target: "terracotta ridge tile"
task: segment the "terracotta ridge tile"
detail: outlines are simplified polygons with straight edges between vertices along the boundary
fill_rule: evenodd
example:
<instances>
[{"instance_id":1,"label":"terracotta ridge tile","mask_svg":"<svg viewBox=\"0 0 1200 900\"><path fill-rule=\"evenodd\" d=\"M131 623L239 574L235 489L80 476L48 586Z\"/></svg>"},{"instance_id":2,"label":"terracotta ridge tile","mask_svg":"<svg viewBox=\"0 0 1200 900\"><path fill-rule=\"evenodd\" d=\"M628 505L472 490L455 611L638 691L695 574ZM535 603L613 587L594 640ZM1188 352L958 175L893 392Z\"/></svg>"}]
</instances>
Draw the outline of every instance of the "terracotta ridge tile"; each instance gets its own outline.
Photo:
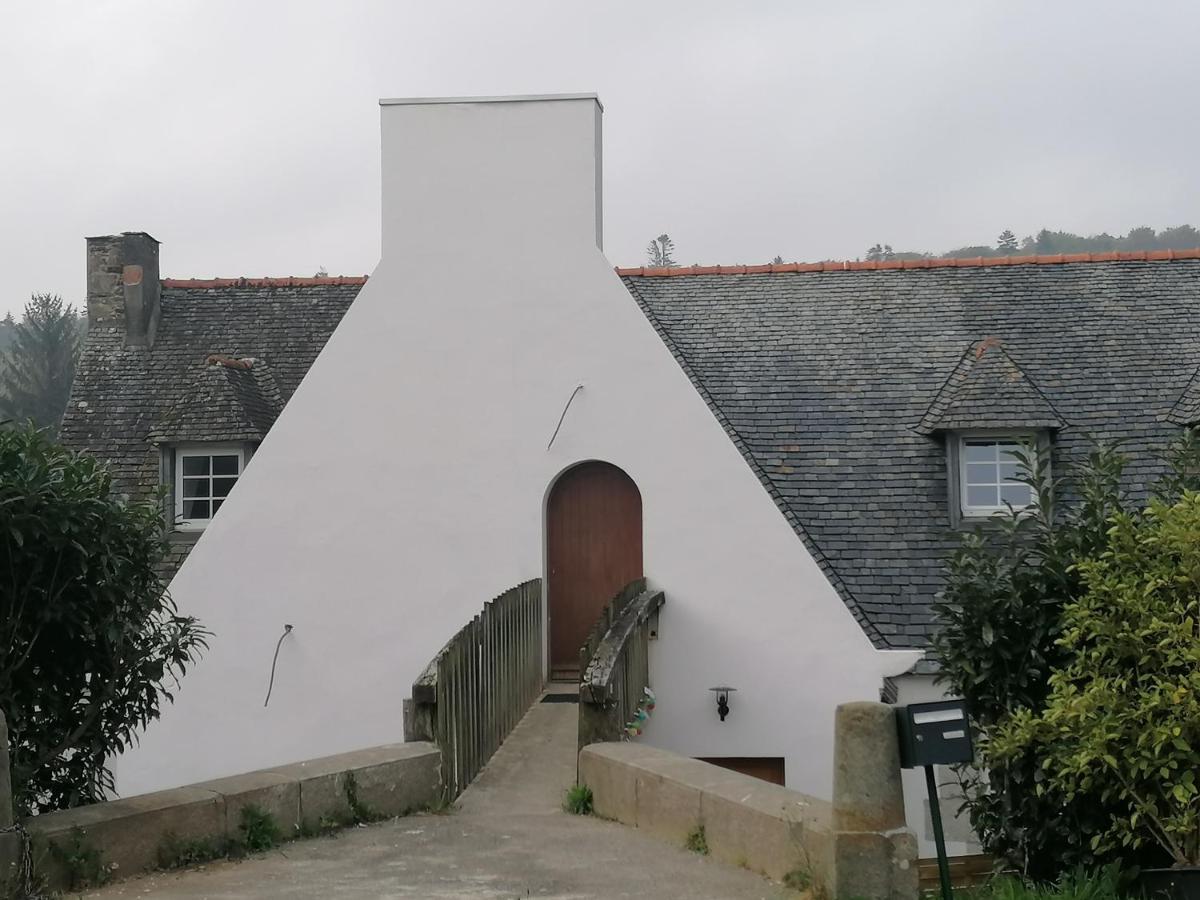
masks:
<instances>
[{"instance_id":1,"label":"terracotta ridge tile","mask_svg":"<svg viewBox=\"0 0 1200 900\"><path fill-rule=\"evenodd\" d=\"M163 288L203 289L208 288L244 287L296 287L364 285L370 276L333 276L299 277L298 276L217 278L197 279L163 278L160 282Z\"/></svg>"},{"instance_id":2,"label":"terracotta ridge tile","mask_svg":"<svg viewBox=\"0 0 1200 900\"><path fill-rule=\"evenodd\" d=\"M810 272L895 270L1033 265L1056 265L1082 263L1148 261L1200 260L1200 248L1178 250L1114 251L1065 254L1044 254L957 258L926 258L911 260L861 260L779 263L756 265L697 265L682 267L614 267L617 276L662 277L697 275L728 275L798 273Z\"/></svg>"}]
</instances>

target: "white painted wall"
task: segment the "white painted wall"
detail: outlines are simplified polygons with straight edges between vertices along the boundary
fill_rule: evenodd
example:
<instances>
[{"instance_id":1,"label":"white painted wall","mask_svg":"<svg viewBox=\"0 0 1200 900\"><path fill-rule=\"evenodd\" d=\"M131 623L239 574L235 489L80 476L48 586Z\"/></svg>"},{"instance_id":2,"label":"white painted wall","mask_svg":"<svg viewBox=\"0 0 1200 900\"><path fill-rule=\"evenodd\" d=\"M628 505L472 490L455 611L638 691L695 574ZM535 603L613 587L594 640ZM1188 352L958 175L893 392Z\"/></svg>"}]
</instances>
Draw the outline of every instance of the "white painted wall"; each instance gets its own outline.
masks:
<instances>
[{"instance_id":1,"label":"white painted wall","mask_svg":"<svg viewBox=\"0 0 1200 900\"><path fill-rule=\"evenodd\" d=\"M447 638L496 593L543 572L543 497L557 474L578 461L601 458L622 467L642 490L646 574L668 594L651 670L660 703L645 740L688 755L783 755L792 787L829 796L834 705L850 699L877 699L882 677L908 669L916 654L875 651L599 251L599 107L591 98L547 101L383 106L383 259L171 588L178 603L215 631L210 651L184 682L176 704L118 767L119 787L130 793L401 739L401 707L414 677ZM263 708L272 650L285 622L296 627L282 647L270 708ZM737 686L728 722L719 723L709 687L722 682ZM545 447L572 389L584 383L550 452Z\"/></svg>"}]
</instances>

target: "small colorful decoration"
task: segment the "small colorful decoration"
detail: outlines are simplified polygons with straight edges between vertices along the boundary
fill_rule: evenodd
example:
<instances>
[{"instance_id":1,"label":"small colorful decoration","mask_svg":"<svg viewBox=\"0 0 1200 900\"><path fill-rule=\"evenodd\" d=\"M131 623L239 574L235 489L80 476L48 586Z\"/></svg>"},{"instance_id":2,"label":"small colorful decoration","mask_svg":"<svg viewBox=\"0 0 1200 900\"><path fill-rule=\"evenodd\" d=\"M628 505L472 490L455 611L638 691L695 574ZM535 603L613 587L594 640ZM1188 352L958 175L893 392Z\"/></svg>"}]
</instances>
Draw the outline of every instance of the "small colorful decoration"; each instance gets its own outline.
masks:
<instances>
[{"instance_id":1,"label":"small colorful decoration","mask_svg":"<svg viewBox=\"0 0 1200 900\"><path fill-rule=\"evenodd\" d=\"M650 688L646 686L643 697L634 712L631 720L624 725L624 739L629 740L642 734L646 723L652 714L656 706L656 696Z\"/></svg>"}]
</instances>

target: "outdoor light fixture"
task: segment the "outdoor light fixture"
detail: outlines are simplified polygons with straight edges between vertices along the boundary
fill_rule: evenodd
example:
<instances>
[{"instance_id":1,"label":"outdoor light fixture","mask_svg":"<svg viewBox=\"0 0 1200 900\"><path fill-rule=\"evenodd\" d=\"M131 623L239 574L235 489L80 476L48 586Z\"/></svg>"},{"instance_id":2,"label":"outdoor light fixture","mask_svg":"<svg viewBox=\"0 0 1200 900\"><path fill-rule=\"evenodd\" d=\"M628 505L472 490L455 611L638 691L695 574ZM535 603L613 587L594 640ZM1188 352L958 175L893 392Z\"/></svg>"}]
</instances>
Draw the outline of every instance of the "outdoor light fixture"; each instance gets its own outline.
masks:
<instances>
[{"instance_id":1,"label":"outdoor light fixture","mask_svg":"<svg viewBox=\"0 0 1200 900\"><path fill-rule=\"evenodd\" d=\"M718 686L708 689L717 695L717 710L721 721L724 722L730 711L729 700L729 694L736 691L736 688L727 686Z\"/></svg>"}]
</instances>

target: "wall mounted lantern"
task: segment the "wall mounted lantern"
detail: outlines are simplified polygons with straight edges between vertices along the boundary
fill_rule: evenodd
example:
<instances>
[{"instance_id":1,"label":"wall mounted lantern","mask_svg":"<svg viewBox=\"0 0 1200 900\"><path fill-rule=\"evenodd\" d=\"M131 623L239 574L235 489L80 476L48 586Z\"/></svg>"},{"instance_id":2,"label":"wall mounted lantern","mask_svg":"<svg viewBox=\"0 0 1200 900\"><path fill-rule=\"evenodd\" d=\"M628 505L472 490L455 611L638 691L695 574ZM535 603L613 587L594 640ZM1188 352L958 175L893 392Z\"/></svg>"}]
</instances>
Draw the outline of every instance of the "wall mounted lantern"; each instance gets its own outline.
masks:
<instances>
[{"instance_id":1,"label":"wall mounted lantern","mask_svg":"<svg viewBox=\"0 0 1200 900\"><path fill-rule=\"evenodd\" d=\"M708 689L717 695L717 710L721 721L724 722L730 711L729 700L729 694L736 691L736 688L727 686L718 686Z\"/></svg>"}]
</instances>

